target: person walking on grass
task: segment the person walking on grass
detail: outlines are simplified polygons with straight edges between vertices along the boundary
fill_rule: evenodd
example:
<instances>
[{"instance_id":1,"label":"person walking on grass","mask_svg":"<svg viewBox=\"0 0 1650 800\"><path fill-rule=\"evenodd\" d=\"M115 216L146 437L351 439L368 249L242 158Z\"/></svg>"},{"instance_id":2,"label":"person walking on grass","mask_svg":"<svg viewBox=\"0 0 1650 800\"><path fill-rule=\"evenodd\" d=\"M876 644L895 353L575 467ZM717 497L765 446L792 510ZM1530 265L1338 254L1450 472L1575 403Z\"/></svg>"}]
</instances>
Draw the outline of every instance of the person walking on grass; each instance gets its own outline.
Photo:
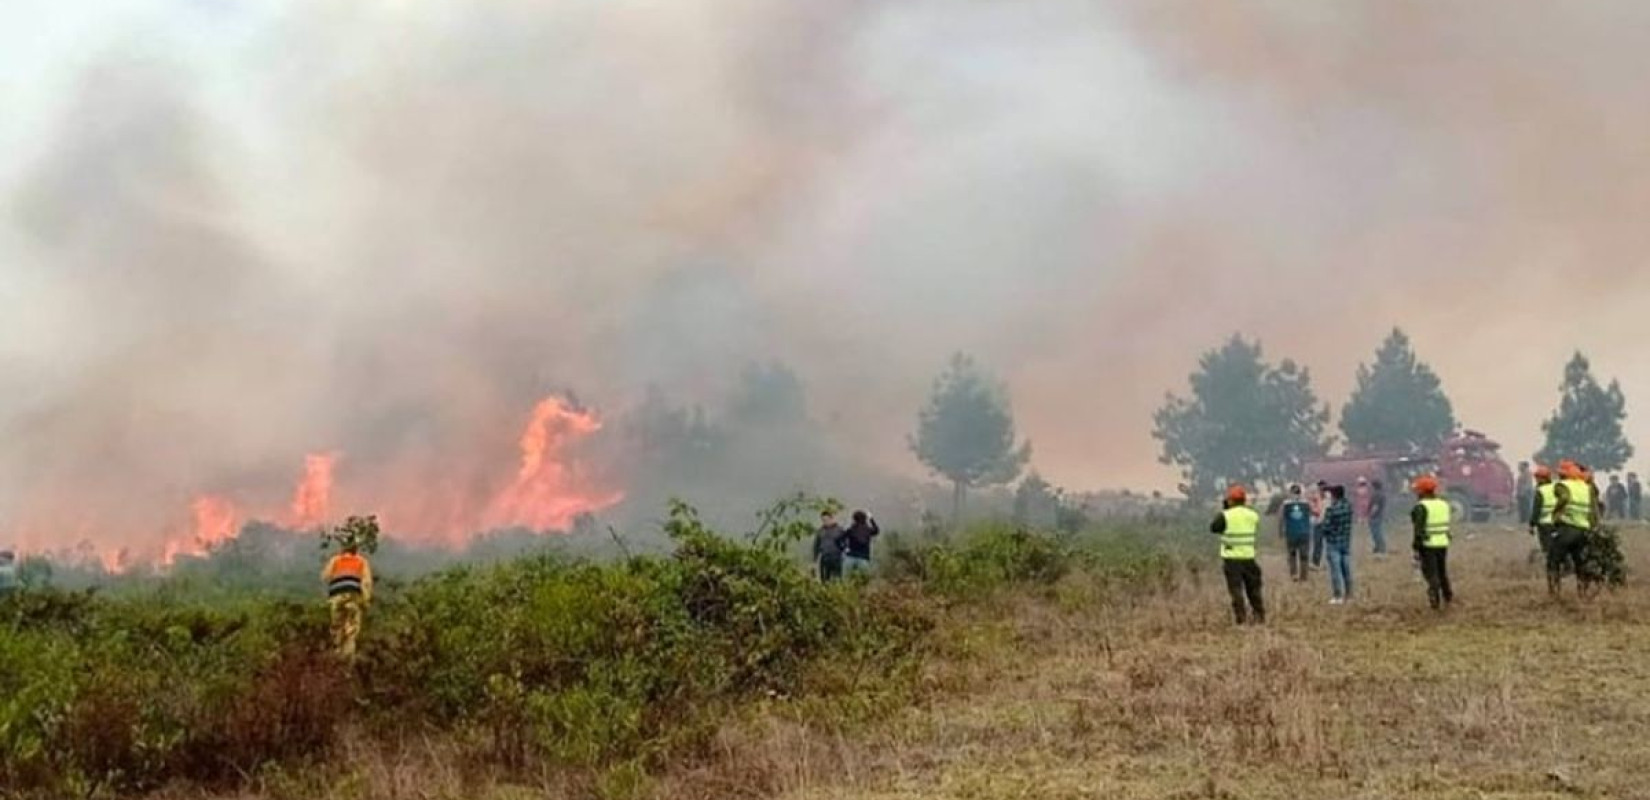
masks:
<instances>
[{"instance_id":1,"label":"person walking on grass","mask_svg":"<svg viewBox=\"0 0 1650 800\"><path fill-rule=\"evenodd\" d=\"M880 533L880 528L874 519L866 512L862 510L853 512L851 525L845 532L845 570L848 575L869 574L871 567L871 556L872 542Z\"/></svg>"},{"instance_id":2,"label":"person walking on grass","mask_svg":"<svg viewBox=\"0 0 1650 800\"><path fill-rule=\"evenodd\" d=\"M815 535L812 555L821 582L830 583L838 580L842 577L846 542L846 533L837 523L834 512L828 510L821 513L821 525Z\"/></svg>"},{"instance_id":3,"label":"person walking on grass","mask_svg":"<svg viewBox=\"0 0 1650 800\"><path fill-rule=\"evenodd\" d=\"M1372 542L1372 552L1376 555L1385 555L1388 551L1384 530L1384 526L1388 503L1383 480L1376 479L1371 484L1371 491L1368 512L1368 521Z\"/></svg>"},{"instance_id":4,"label":"person walking on grass","mask_svg":"<svg viewBox=\"0 0 1650 800\"><path fill-rule=\"evenodd\" d=\"M1620 475L1612 475L1609 480L1609 484L1605 494L1606 500L1604 512L1610 519L1620 520L1629 518L1629 492L1627 487L1621 480Z\"/></svg>"},{"instance_id":5,"label":"person walking on grass","mask_svg":"<svg viewBox=\"0 0 1650 800\"><path fill-rule=\"evenodd\" d=\"M1288 496L1279 508L1279 533L1285 543L1291 580L1299 582L1309 578L1309 553L1312 539L1313 523L1311 505L1304 499L1302 487L1297 484L1289 487Z\"/></svg>"},{"instance_id":6,"label":"person walking on grass","mask_svg":"<svg viewBox=\"0 0 1650 800\"><path fill-rule=\"evenodd\" d=\"M1420 563L1423 576L1426 581L1429 603L1435 611L1452 604L1454 597L1448 571L1448 553L1451 541L1451 509L1449 503L1437 497L1439 486L1437 479L1429 475L1417 478L1413 485L1418 501L1411 513L1414 535L1413 546Z\"/></svg>"},{"instance_id":7,"label":"person walking on grass","mask_svg":"<svg viewBox=\"0 0 1650 800\"><path fill-rule=\"evenodd\" d=\"M1343 605L1351 600L1353 588L1351 557L1351 542L1354 512L1343 485L1329 486L1330 503L1319 526L1319 535L1322 540L1330 572L1331 597L1330 605Z\"/></svg>"},{"instance_id":8,"label":"person walking on grass","mask_svg":"<svg viewBox=\"0 0 1650 800\"><path fill-rule=\"evenodd\" d=\"M1262 574L1257 558L1257 542L1261 519L1259 514L1248 506L1247 492L1242 486L1232 486L1227 491L1222 511L1210 524L1210 532L1221 537L1221 553L1224 574L1236 624L1263 624L1265 620Z\"/></svg>"},{"instance_id":9,"label":"person walking on grass","mask_svg":"<svg viewBox=\"0 0 1650 800\"><path fill-rule=\"evenodd\" d=\"M1534 499L1536 485L1531 472L1531 464L1527 461L1520 461L1517 466L1517 472L1515 480L1515 502L1520 515L1528 516L1531 512Z\"/></svg>"},{"instance_id":10,"label":"person walking on grass","mask_svg":"<svg viewBox=\"0 0 1650 800\"><path fill-rule=\"evenodd\" d=\"M1311 500L1312 505L1314 529L1311 546L1311 564L1314 569L1318 568L1323 562L1324 544L1321 534L1321 524L1325 517L1329 503L1329 485L1321 480L1316 483Z\"/></svg>"},{"instance_id":11,"label":"person walking on grass","mask_svg":"<svg viewBox=\"0 0 1650 800\"><path fill-rule=\"evenodd\" d=\"M374 581L370 563L361 555L357 544L350 542L343 545L340 553L329 560L322 572L322 580L326 588L331 619L332 642L340 656L353 660L357 650L357 640L362 628L365 609L371 602Z\"/></svg>"},{"instance_id":12,"label":"person walking on grass","mask_svg":"<svg viewBox=\"0 0 1650 800\"><path fill-rule=\"evenodd\" d=\"M1536 483L1535 494L1529 518L1530 533L1537 537L1540 557L1545 558L1550 549L1556 529L1555 516L1557 502L1556 485L1552 479L1552 473L1549 467L1543 465L1537 467L1534 474Z\"/></svg>"},{"instance_id":13,"label":"person walking on grass","mask_svg":"<svg viewBox=\"0 0 1650 800\"><path fill-rule=\"evenodd\" d=\"M1576 574L1579 590L1583 595L1591 588L1592 576L1588 573L1585 556L1588 539L1599 523L1598 499L1594 488L1587 479L1584 468L1572 461L1567 460L1560 463L1559 473L1561 480L1555 489L1554 519L1556 528L1549 546L1547 565L1549 592L1556 597L1561 590L1562 578L1566 565Z\"/></svg>"}]
</instances>

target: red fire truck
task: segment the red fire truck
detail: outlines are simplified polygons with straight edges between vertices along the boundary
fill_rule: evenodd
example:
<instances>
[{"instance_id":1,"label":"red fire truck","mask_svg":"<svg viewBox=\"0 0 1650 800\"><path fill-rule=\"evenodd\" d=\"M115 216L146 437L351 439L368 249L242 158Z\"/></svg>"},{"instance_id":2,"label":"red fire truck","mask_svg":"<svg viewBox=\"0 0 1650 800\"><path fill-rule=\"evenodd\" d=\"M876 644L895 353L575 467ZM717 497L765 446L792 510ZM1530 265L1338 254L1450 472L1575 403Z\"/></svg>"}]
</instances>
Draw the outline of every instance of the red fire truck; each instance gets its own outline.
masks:
<instances>
[{"instance_id":1,"label":"red fire truck","mask_svg":"<svg viewBox=\"0 0 1650 800\"><path fill-rule=\"evenodd\" d=\"M1410 506L1400 500L1415 476L1431 473L1439 478L1444 498L1451 503L1456 519L1486 522L1497 515L1514 513L1514 475L1499 453L1501 446L1480 432L1469 430L1450 438L1435 454L1365 454L1335 457L1307 463L1304 468L1304 484L1309 487L1319 481L1347 486L1351 491L1359 478L1383 481L1389 500L1388 513L1400 514Z\"/></svg>"}]
</instances>

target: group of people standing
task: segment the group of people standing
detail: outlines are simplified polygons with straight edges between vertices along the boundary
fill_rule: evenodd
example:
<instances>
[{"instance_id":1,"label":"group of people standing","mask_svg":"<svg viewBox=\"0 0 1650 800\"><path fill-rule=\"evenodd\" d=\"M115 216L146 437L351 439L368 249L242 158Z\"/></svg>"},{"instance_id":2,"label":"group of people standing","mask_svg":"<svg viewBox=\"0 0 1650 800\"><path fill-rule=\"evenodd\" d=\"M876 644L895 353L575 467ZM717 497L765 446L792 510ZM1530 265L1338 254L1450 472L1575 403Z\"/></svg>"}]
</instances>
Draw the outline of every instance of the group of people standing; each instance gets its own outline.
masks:
<instances>
[{"instance_id":1,"label":"group of people standing","mask_svg":"<svg viewBox=\"0 0 1650 800\"><path fill-rule=\"evenodd\" d=\"M839 525L834 512L828 510L821 513L821 524L815 534L812 555L820 580L828 583L841 579L844 574L868 574L871 567L872 542L881 533L877 522L866 511L854 511L851 526L845 529Z\"/></svg>"},{"instance_id":2,"label":"group of people standing","mask_svg":"<svg viewBox=\"0 0 1650 800\"><path fill-rule=\"evenodd\" d=\"M1611 475L1606 487L1600 490L1589 470L1588 477L1594 491L1602 500L1599 516L1601 520L1621 520L1636 521L1644 519L1643 496L1643 486L1637 473L1629 472L1624 483L1620 475ZM1538 488L1542 481L1541 474L1545 472L1547 484L1552 482L1552 469L1538 465L1532 470L1530 462L1519 462L1515 485L1516 504L1521 514L1528 516L1535 510Z\"/></svg>"},{"instance_id":3,"label":"group of people standing","mask_svg":"<svg viewBox=\"0 0 1650 800\"><path fill-rule=\"evenodd\" d=\"M1312 570L1328 562L1331 593L1330 603L1338 605L1349 601L1352 593L1351 544L1356 517L1367 520L1371 536L1373 553L1380 556L1388 552L1383 528L1387 502L1383 484L1379 481L1371 482L1360 479L1357 508L1346 487L1319 482L1312 498L1307 498L1301 485L1292 485L1277 511L1279 534L1286 544L1291 578L1296 581L1307 581Z\"/></svg>"},{"instance_id":4,"label":"group of people standing","mask_svg":"<svg viewBox=\"0 0 1650 800\"><path fill-rule=\"evenodd\" d=\"M1539 465L1534 472L1534 496L1530 503L1529 526L1545 556L1549 591L1556 595L1560 590L1564 574L1568 572L1576 576L1579 590L1586 592L1599 576L1592 575L1586 556L1588 544L1613 503L1601 495L1590 471L1583 465L1567 460L1561 462L1558 469L1559 480L1555 482L1551 468ZM1629 476L1635 483L1637 476Z\"/></svg>"},{"instance_id":5,"label":"group of people standing","mask_svg":"<svg viewBox=\"0 0 1650 800\"><path fill-rule=\"evenodd\" d=\"M1311 570L1328 561L1332 606L1351 602L1353 587L1351 546L1355 512L1345 486L1319 484L1317 498L1307 499L1301 486L1293 485L1279 508L1279 534L1286 544L1291 579L1307 581ZM1241 485L1228 488L1221 513L1210 523L1209 532L1221 536L1221 556L1235 621L1239 624L1265 622L1262 572L1257 561L1257 546L1262 516L1248 505L1248 493ZM1417 501L1410 514L1413 531L1413 549L1428 588L1429 605L1437 611L1455 600L1447 568L1452 526L1451 505L1438 497L1439 483L1433 476L1421 476L1412 485ZM1385 515L1385 496L1378 481L1372 487L1365 515L1370 521L1375 553L1385 553L1385 541L1378 521Z\"/></svg>"}]
</instances>

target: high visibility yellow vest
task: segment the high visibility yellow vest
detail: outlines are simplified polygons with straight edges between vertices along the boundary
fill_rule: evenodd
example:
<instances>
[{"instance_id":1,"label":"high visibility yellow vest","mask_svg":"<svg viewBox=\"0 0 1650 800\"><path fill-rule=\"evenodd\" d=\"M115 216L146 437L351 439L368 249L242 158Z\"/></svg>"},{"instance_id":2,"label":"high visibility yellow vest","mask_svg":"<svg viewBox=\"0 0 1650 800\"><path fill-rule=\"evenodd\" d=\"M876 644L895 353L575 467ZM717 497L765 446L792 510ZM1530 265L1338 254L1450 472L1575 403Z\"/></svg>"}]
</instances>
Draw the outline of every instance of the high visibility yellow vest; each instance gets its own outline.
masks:
<instances>
[{"instance_id":1,"label":"high visibility yellow vest","mask_svg":"<svg viewBox=\"0 0 1650 800\"><path fill-rule=\"evenodd\" d=\"M1581 530L1591 530L1592 524L1593 493L1590 485L1583 480L1568 479L1563 481L1568 493L1568 502L1561 522Z\"/></svg>"},{"instance_id":2,"label":"high visibility yellow vest","mask_svg":"<svg viewBox=\"0 0 1650 800\"><path fill-rule=\"evenodd\" d=\"M1557 500L1556 491L1556 484L1550 482L1537 486L1537 492L1538 500L1541 504L1541 513L1538 519L1538 525L1553 525Z\"/></svg>"},{"instance_id":3,"label":"high visibility yellow vest","mask_svg":"<svg viewBox=\"0 0 1650 800\"><path fill-rule=\"evenodd\" d=\"M1431 549L1441 549L1450 547L1451 508L1448 502L1434 498L1420 500L1420 504L1426 511L1425 537L1423 541L1423 547Z\"/></svg>"},{"instance_id":4,"label":"high visibility yellow vest","mask_svg":"<svg viewBox=\"0 0 1650 800\"><path fill-rule=\"evenodd\" d=\"M1256 541L1261 521L1260 514L1246 506L1235 506L1224 510L1225 529L1221 539L1221 557L1226 560L1254 560L1256 556Z\"/></svg>"}]
</instances>

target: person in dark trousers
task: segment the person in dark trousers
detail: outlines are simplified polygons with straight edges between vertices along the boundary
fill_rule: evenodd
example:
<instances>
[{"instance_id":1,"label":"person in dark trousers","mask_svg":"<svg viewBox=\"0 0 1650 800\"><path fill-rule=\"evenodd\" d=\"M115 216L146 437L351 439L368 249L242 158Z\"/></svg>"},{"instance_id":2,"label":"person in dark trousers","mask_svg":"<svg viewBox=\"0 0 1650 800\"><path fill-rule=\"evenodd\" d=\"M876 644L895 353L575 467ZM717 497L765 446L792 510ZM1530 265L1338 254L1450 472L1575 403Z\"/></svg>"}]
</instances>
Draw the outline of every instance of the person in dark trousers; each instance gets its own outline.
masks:
<instances>
[{"instance_id":1,"label":"person in dark trousers","mask_svg":"<svg viewBox=\"0 0 1650 800\"><path fill-rule=\"evenodd\" d=\"M1626 485L1622 483L1619 475L1612 475L1605 494L1606 500L1603 512L1610 519L1619 520L1627 518L1629 494Z\"/></svg>"},{"instance_id":2,"label":"person in dark trousers","mask_svg":"<svg viewBox=\"0 0 1650 800\"><path fill-rule=\"evenodd\" d=\"M1448 571L1448 554L1451 538L1451 508L1449 503L1437 497L1439 486L1437 479L1431 476L1423 476L1416 479L1413 487L1419 501L1410 512L1414 530L1413 547L1420 561L1422 574L1426 582L1429 602L1432 609L1439 610L1453 603L1454 597Z\"/></svg>"},{"instance_id":3,"label":"person in dark trousers","mask_svg":"<svg viewBox=\"0 0 1650 800\"><path fill-rule=\"evenodd\" d=\"M861 510L853 512L852 523L845 533L845 569L848 574L868 574L871 566L871 550L872 542L880 533L880 529L874 518L870 517L867 512Z\"/></svg>"},{"instance_id":4,"label":"person in dark trousers","mask_svg":"<svg viewBox=\"0 0 1650 800\"><path fill-rule=\"evenodd\" d=\"M1543 558L1549 552L1556 529L1555 514L1557 501L1556 486L1553 482L1551 470L1545 466L1538 466L1534 473L1536 482L1535 495L1529 520L1530 532L1538 538L1539 552Z\"/></svg>"},{"instance_id":5,"label":"person in dark trousers","mask_svg":"<svg viewBox=\"0 0 1650 800\"><path fill-rule=\"evenodd\" d=\"M1304 499L1302 487L1297 484L1290 487L1287 499L1279 506L1279 532L1286 545L1290 577L1296 581L1308 580L1310 570L1309 555L1313 531L1312 506Z\"/></svg>"},{"instance_id":6,"label":"person in dark trousers","mask_svg":"<svg viewBox=\"0 0 1650 800\"><path fill-rule=\"evenodd\" d=\"M1384 531L1385 518L1387 511L1387 499L1383 481L1378 479L1372 482L1368 511L1368 521L1372 541L1373 553L1377 555L1385 555L1388 551Z\"/></svg>"},{"instance_id":7,"label":"person in dark trousers","mask_svg":"<svg viewBox=\"0 0 1650 800\"><path fill-rule=\"evenodd\" d=\"M821 527L816 531L813 547L813 556L821 581L829 583L838 580L842 577L846 537L846 532L838 525L833 512L827 511L821 514Z\"/></svg>"},{"instance_id":8,"label":"person in dark trousers","mask_svg":"<svg viewBox=\"0 0 1650 800\"><path fill-rule=\"evenodd\" d=\"M1260 525L1260 515L1247 505L1247 492L1242 486L1233 486L1228 489L1221 514L1210 524L1210 532L1221 536L1221 554L1224 574L1231 599L1235 623L1239 625L1247 623L1263 624L1265 620L1262 573L1257 560L1257 542Z\"/></svg>"},{"instance_id":9,"label":"person in dark trousers","mask_svg":"<svg viewBox=\"0 0 1650 800\"><path fill-rule=\"evenodd\" d=\"M1314 569L1319 567L1323 563L1324 545L1321 534L1321 524L1325 516L1329 502L1329 487L1326 482L1321 480L1316 483L1313 499L1313 506L1314 530L1311 549L1311 564Z\"/></svg>"},{"instance_id":10,"label":"person in dark trousers","mask_svg":"<svg viewBox=\"0 0 1650 800\"><path fill-rule=\"evenodd\" d=\"M1587 479L1585 469L1571 461L1563 461L1559 470L1561 481L1556 487L1554 516L1556 528L1548 550L1547 572L1550 593L1555 596L1559 594L1566 564L1577 577L1579 591L1584 594L1591 588L1592 581L1585 564L1585 552L1589 536L1598 527L1599 511L1594 488Z\"/></svg>"},{"instance_id":11,"label":"person in dark trousers","mask_svg":"<svg viewBox=\"0 0 1650 800\"><path fill-rule=\"evenodd\" d=\"M1628 519L1632 521L1639 521L1643 519L1642 512L1642 504L1643 494L1642 485L1636 473L1628 473L1627 486L1628 495L1627 499Z\"/></svg>"},{"instance_id":12,"label":"person in dark trousers","mask_svg":"<svg viewBox=\"0 0 1650 800\"><path fill-rule=\"evenodd\" d=\"M1531 514L1535 490L1535 484L1532 476L1530 463L1522 460L1517 466L1517 473L1515 481L1515 502L1519 514L1527 517Z\"/></svg>"},{"instance_id":13,"label":"person in dark trousers","mask_svg":"<svg viewBox=\"0 0 1650 800\"><path fill-rule=\"evenodd\" d=\"M1351 559L1351 542L1354 514L1344 486L1336 485L1329 488L1331 501L1319 526L1319 537L1323 542L1329 568L1332 597L1329 602L1333 605L1340 605L1350 601L1353 589Z\"/></svg>"}]
</instances>

